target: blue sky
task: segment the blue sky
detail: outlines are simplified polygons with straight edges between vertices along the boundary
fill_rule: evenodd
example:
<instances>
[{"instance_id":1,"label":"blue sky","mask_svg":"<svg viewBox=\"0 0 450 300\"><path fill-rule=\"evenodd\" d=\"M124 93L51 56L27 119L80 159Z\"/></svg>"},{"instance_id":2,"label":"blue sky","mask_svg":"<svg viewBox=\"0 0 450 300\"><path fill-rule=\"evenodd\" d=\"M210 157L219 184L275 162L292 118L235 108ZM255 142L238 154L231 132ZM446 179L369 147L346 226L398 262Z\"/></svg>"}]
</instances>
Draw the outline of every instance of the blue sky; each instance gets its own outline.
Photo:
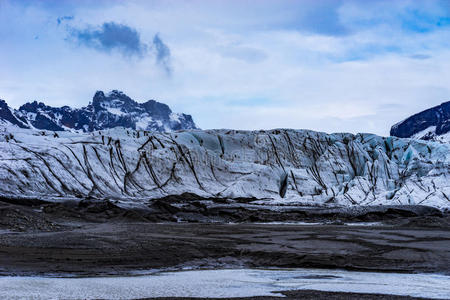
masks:
<instances>
[{"instance_id":1,"label":"blue sky","mask_svg":"<svg viewBox=\"0 0 450 300\"><path fill-rule=\"evenodd\" d=\"M296 1L260 0L196 1L168 0L164 1L0 0L0 97L14 107L33 100L43 101L50 105L84 107L92 98L96 90L119 89L138 101L156 99L171 106L174 111L190 113L200 128L264 129L285 127L310 129L329 132L370 132L387 135L391 125L412 114L450 99L450 1L370 1L308 0Z\"/></svg>"}]
</instances>

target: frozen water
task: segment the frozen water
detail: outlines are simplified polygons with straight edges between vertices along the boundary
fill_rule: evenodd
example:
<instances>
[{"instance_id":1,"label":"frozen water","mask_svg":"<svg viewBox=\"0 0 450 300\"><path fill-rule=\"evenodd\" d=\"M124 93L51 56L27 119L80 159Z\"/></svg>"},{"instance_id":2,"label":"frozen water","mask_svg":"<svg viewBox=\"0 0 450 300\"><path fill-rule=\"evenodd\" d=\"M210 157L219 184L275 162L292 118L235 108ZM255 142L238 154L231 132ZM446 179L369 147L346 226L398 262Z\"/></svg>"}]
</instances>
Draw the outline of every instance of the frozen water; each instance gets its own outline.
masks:
<instances>
[{"instance_id":1,"label":"frozen water","mask_svg":"<svg viewBox=\"0 0 450 300\"><path fill-rule=\"evenodd\" d=\"M120 277L60 278L30 277L0 277L0 299L88 299L98 298L117 299L124 299L150 297L219 297L223 298L271 295L280 295L277 291L301 289L307 289L327 291L374 293L445 299L450 297L450 276L431 274L404 274L357 272L336 270L299 269L281 270L238 269L234 270L205 270L159 273L152 275Z\"/></svg>"}]
</instances>

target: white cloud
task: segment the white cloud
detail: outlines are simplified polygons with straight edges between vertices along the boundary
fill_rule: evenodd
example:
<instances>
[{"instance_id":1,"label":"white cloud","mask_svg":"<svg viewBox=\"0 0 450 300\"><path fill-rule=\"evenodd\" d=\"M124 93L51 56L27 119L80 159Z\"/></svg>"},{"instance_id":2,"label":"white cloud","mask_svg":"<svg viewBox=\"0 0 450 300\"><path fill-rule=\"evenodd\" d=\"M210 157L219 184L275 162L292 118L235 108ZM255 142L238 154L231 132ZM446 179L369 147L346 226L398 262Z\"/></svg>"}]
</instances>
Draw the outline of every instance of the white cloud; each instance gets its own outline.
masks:
<instances>
[{"instance_id":1,"label":"white cloud","mask_svg":"<svg viewBox=\"0 0 450 300\"><path fill-rule=\"evenodd\" d=\"M357 2L348 3L339 9L340 22L352 30L352 34L319 34L309 31L296 30L292 23L298 3L265 1L260 4L223 1L202 2L158 1L109 2L105 5L93 7L81 4L55 10L38 5L20 6L6 0L0 10L0 16L9 26L0 28L0 35L7 44L0 49L0 96L14 106L36 99L52 105L85 106L96 90L120 89L136 100L144 101L153 98L169 104L174 110L192 114L198 125L203 128L235 128L252 129L281 127L306 128L330 132L345 131L387 134L391 125L411 114L445 101L449 94L448 81L450 69L449 32L445 27L424 33L410 33L383 21L376 26L363 26L355 30L361 19L374 19L370 11L361 12ZM172 76L168 77L161 68L155 68L154 57L128 58L113 53L107 54L64 42L66 35L63 25L57 27L57 18L63 15L73 15L72 26L100 25L106 22L115 22L133 27L138 31L143 42L150 44L159 31L164 38L164 42L170 48ZM404 4L393 5L397 11L404 9ZM256 12L245 11L256 6ZM419 55L427 59L415 59Z\"/></svg>"}]
</instances>

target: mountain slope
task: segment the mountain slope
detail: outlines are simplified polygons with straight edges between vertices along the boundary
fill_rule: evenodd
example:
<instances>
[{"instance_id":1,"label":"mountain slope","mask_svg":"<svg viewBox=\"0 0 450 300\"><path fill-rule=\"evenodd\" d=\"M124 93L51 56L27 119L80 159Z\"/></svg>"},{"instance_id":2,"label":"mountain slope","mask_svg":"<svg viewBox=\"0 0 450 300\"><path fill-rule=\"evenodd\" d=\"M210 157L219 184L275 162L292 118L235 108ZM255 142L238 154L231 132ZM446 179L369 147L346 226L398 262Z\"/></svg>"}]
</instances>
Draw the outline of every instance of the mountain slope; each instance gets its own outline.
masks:
<instances>
[{"instance_id":1,"label":"mountain slope","mask_svg":"<svg viewBox=\"0 0 450 300\"><path fill-rule=\"evenodd\" d=\"M190 115L173 113L169 107L165 104L152 100L142 103L136 102L120 91L114 90L106 95L100 91L96 92L92 102L88 106L78 109L74 109L67 106L59 107L52 107L36 101L24 104L17 110L10 109L4 101L0 103L0 120L16 125L22 128L30 128L54 131L67 131L90 132L97 130L102 130L112 128L119 126L131 129L154 131L171 131L185 129L197 129Z\"/></svg>"},{"instance_id":2,"label":"mountain slope","mask_svg":"<svg viewBox=\"0 0 450 300\"><path fill-rule=\"evenodd\" d=\"M26 121L22 118L18 118L9 107L5 101L0 99L0 124L4 124L5 125L10 124L15 125L21 128L29 128Z\"/></svg>"},{"instance_id":3,"label":"mountain slope","mask_svg":"<svg viewBox=\"0 0 450 300\"><path fill-rule=\"evenodd\" d=\"M406 138L413 138L427 140L432 140L450 142L450 101L441 104L441 105L428 109L412 116L392 126L390 133L391 136Z\"/></svg>"},{"instance_id":4,"label":"mountain slope","mask_svg":"<svg viewBox=\"0 0 450 300\"><path fill-rule=\"evenodd\" d=\"M12 131L0 133L0 196L16 198L22 196L50 199L84 198L115 199L120 203L134 206L147 205L148 200L172 195L195 194L203 198L246 199L255 205L291 204L313 206L338 206L420 204L443 208L450 208L450 145L424 141L411 140L365 134L329 134L300 130L242 131L229 130L187 131L172 133L161 133L119 129L96 131L90 134L79 134L68 132L44 135L40 132L12 127ZM7 134L15 138L6 138Z\"/></svg>"}]
</instances>

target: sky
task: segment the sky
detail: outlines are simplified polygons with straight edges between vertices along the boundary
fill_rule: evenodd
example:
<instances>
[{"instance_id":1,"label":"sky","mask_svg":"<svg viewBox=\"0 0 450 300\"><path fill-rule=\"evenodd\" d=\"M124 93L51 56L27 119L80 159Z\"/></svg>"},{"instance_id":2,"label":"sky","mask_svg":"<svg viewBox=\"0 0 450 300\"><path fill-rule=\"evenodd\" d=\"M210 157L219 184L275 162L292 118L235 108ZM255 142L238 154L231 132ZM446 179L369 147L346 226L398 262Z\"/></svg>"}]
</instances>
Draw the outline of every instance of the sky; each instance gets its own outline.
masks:
<instances>
[{"instance_id":1,"label":"sky","mask_svg":"<svg viewBox=\"0 0 450 300\"><path fill-rule=\"evenodd\" d=\"M327 132L369 132L387 136L391 126L414 113L450 100L450 0L435 1L279 0L126 1L84 0L0 0L0 98L16 109L26 102L37 100L53 106L83 107L87 105L97 90L120 90L140 103L152 98L169 105L173 111L191 114L199 128L267 129L280 128L310 129Z\"/></svg>"}]
</instances>

